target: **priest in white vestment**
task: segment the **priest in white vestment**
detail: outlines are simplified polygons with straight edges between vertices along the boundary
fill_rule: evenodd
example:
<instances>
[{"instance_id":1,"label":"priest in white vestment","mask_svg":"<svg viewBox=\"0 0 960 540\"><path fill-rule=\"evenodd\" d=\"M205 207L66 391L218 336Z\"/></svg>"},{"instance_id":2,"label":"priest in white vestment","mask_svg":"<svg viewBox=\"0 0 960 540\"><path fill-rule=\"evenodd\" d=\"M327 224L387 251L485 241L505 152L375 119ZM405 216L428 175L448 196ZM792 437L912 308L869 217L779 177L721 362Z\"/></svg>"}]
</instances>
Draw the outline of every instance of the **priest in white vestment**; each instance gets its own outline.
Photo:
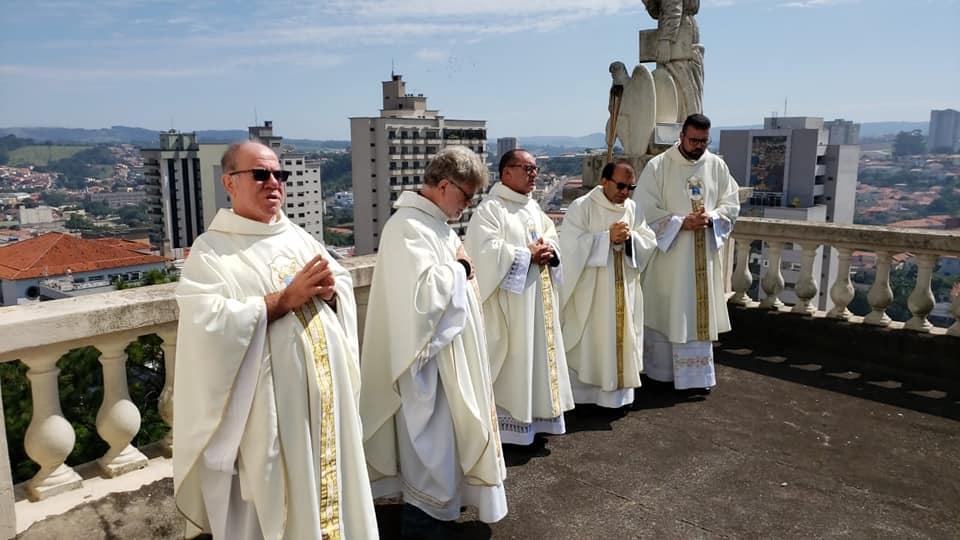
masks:
<instances>
[{"instance_id":1,"label":"priest in white vestment","mask_svg":"<svg viewBox=\"0 0 960 540\"><path fill-rule=\"evenodd\" d=\"M363 388L360 401L367 460L375 497L401 494L404 500L403 533L409 536L439 537L449 534L446 522L458 519L463 505L476 507L482 522L498 522L507 511L503 482L506 471L501 451L483 321L473 263L465 252L460 239L447 222L458 217L487 182L486 168L477 155L463 146L451 146L440 150L427 166L421 191L403 191L394 206L396 211L382 230L367 310L361 365Z\"/></svg>"},{"instance_id":2,"label":"priest in white vestment","mask_svg":"<svg viewBox=\"0 0 960 540\"><path fill-rule=\"evenodd\" d=\"M176 506L186 520L186 538L209 532L216 539L264 539L377 538L378 532L363 450L359 410L359 374L355 303L351 277L306 231L289 221L283 212L285 172L271 149L256 142L231 144L222 160L223 182L231 198L233 210L220 210L205 233L195 240L175 292L180 310L177 345L174 404L174 490Z\"/></svg>"},{"instance_id":3,"label":"priest in white vestment","mask_svg":"<svg viewBox=\"0 0 960 540\"><path fill-rule=\"evenodd\" d=\"M560 434L565 432L563 412L572 409L574 405L567 367L560 322L558 279L560 275L559 241L554 224L530 195L536 185L538 168L534 157L521 148L505 152L499 163L500 178L474 212L469 224L465 241L466 251L474 258L484 315L489 357L491 364L501 441L508 444L531 445L537 433Z\"/></svg>"},{"instance_id":4,"label":"priest in white vestment","mask_svg":"<svg viewBox=\"0 0 960 540\"><path fill-rule=\"evenodd\" d=\"M610 408L618 408L633 403L635 388L641 386L644 298L639 279L655 246L655 236L629 195L636 187L634 170L627 161L606 164L601 173L601 185L571 203L560 228L560 250L563 255L562 329L575 403L590 403Z\"/></svg>"},{"instance_id":5,"label":"priest in white vestment","mask_svg":"<svg viewBox=\"0 0 960 540\"><path fill-rule=\"evenodd\" d=\"M649 162L641 173L635 198L656 233L658 250L644 276L643 287L646 294L645 324L648 328L644 356L647 377L656 381L671 382L677 390L684 390L689 394L707 394L716 383L712 344L719 334L731 330L724 292L721 249L730 236L740 208L738 186L722 159L708 151L710 121L702 114L693 114L685 120L678 143Z\"/></svg>"}]
</instances>

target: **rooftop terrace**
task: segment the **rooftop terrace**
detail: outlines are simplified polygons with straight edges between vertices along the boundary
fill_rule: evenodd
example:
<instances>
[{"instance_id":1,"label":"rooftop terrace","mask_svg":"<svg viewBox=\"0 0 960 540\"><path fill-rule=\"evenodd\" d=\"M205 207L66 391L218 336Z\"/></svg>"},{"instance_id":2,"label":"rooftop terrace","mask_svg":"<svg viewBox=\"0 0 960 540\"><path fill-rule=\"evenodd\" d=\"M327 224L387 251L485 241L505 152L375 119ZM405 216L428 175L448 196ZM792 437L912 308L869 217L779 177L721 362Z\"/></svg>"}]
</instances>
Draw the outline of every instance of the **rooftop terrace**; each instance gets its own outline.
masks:
<instances>
[{"instance_id":1,"label":"rooftop terrace","mask_svg":"<svg viewBox=\"0 0 960 540\"><path fill-rule=\"evenodd\" d=\"M508 449L508 517L490 526L464 518L463 538L510 537L611 538L813 537L954 538L960 530L960 344L960 324L934 329L925 318L933 306L929 274L939 256L960 256L960 237L949 234L742 218L735 231L738 247L729 281L734 330L717 345L718 389L706 399L678 400L674 393L641 389L634 410L617 412L582 406L568 415L568 435L548 438L530 449ZM35 478L13 488L8 471L5 440L0 448L0 532L21 532L21 538L178 538L181 528L172 504L168 440L140 449L129 446L141 420L127 393L124 347L138 335L155 333L162 338L169 382L159 400L161 414L169 423L177 313L171 284L0 310L0 361L18 360L28 366L35 410L25 445L29 455L43 467ZM99 461L71 469L63 461L74 445L74 429L59 409L56 361L64 352L82 344L100 349L105 391L96 429L112 448ZM808 304L816 295L811 254L820 245L838 249L842 268L854 249L878 252L878 278L870 293L871 315L852 317L845 309L854 295L847 271L831 286L832 309L824 314ZM908 303L914 319L893 324L882 315L893 298L886 280L891 252L917 253L918 279ZM799 306L781 308L775 299L783 285L777 258L784 241L804 246L804 267L797 290ZM747 296L753 277L744 263L749 240L766 241L771 258L763 303ZM361 257L345 261L353 273L360 316L364 315L373 259ZM384 539L397 537L398 505L384 502L378 509ZM960 299L954 299L951 311L960 316Z\"/></svg>"}]
</instances>

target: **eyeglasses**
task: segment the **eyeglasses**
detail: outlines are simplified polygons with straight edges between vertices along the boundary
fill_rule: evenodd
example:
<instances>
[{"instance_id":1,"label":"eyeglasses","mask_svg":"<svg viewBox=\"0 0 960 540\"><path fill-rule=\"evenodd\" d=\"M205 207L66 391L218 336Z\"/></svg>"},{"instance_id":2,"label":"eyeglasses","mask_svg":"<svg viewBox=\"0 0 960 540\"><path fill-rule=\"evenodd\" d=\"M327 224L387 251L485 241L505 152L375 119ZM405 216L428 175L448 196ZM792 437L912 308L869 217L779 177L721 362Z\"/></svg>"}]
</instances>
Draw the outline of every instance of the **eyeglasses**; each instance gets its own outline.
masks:
<instances>
[{"instance_id":1,"label":"eyeglasses","mask_svg":"<svg viewBox=\"0 0 960 540\"><path fill-rule=\"evenodd\" d=\"M526 174L532 173L537 174L540 169L538 166L531 165L515 164L506 166L509 168L515 167L522 168Z\"/></svg>"},{"instance_id":2,"label":"eyeglasses","mask_svg":"<svg viewBox=\"0 0 960 540\"><path fill-rule=\"evenodd\" d=\"M686 140L695 145L707 145L711 142L709 138L700 138L686 137Z\"/></svg>"},{"instance_id":3,"label":"eyeglasses","mask_svg":"<svg viewBox=\"0 0 960 540\"><path fill-rule=\"evenodd\" d=\"M272 170L257 168L251 169L236 171L228 174L231 176L247 173L251 173L253 179L258 182L266 182L272 174L274 178L280 182L286 181L291 176L291 171L283 170Z\"/></svg>"},{"instance_id":4,"label":"eyeglasses","mask_svg":"<svg viewBox=\"0 0 960 540\"><path fill-rule=\"evenodd\" d=\"M618 191L628 190L632 192L637 188L637 184L629 184L621 182L614 182L614 184ZM613 180L607 180L613 182Z\"/></svg>"},{"instance_id":5,"label":"eyeglasses","mask_svg":"<svg viewBox=\"0 0 960 540\"><path fill-rule=\"evenodd\" d=\"M468 203L474 198L474 195L470 194L469 194L460 186L455 182L451 181L448 180L450 184L455 186L463 195L465 199Z\"/></svg>"}]
</instances>

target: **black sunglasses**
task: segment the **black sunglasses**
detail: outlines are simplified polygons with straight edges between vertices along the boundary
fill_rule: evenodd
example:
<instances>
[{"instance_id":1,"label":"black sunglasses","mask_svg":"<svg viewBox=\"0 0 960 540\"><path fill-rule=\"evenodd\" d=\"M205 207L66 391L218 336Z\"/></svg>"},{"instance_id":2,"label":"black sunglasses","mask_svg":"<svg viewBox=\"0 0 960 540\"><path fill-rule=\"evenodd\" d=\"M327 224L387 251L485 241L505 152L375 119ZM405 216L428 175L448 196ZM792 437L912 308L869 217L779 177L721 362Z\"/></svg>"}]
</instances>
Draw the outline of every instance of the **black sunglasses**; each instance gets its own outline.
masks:
<instances>
[{"instance_id":1,"label":"black sunglasses","mask_svg":"<svg viewBox=\"0 0 960 540\"><path fill-rule=\"evenodd\" d=\"M291 176L291 171L281 170L271 170L256 168L257 169L252 169L237 171L228 174L231 176L247 173L251 173L253 179L258 182L265 182L270 179L271 173L280 183L285 181Z\"/></svg>"},{"instance_id":2,"label":"black sunglasses","mask_svg":"<svg viewBox=\"0 0 960 540\"><path fill-rule=\"evenodd\" d=\"M637 188L637 184L629 184L621 182L615 182L614 186L615 185L618 191L622 191L622 190L626 189L632 192ZM612 182L614 181L608 180Z\"/></svg>"}]
</instances>

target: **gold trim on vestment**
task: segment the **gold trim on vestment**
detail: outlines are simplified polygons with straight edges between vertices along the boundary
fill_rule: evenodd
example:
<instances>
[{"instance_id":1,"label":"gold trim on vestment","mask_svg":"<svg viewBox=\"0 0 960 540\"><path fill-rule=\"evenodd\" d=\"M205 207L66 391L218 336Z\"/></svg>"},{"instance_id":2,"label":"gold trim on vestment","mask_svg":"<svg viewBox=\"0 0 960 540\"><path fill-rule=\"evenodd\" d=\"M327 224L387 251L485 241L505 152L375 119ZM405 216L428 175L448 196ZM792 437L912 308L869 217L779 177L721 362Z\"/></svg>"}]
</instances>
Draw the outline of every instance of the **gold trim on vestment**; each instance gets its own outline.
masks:
<instances>
[{"instance_id":1,"label":"gold trim on vestment","mask_svg":"<svg viewBox=\"0 0 960 540\"><path fill-rule=\"evenodd\" d=\"M625 294L624 280L623 255L623 250L614 250L615 303L616 323L616 348L617 382L617 389L624 389L624 357L623 359L624 345Z\"/></svg>"},{"instance_id":2,"label":"gold trim on vestment","mask_svg":"<svg viewBox=\"0 0 960 540\"><path fill-rule=\"evenodd\" d=\"M540 277L546 346L546 353L548 366L552 417L556 418L562 414L560 399L559 379L556 356L556 349L554 319L553 291L550 272L548 266L544 265L540 267Z\"/></svg>"},{"instance_id":3,"label":"gold trim on vestment","mask_svg":"<svg viewBox=\"0 0 960 540\"><path fill-rule=\"evenodd\" d=\"M696 296L697 341L710 341L709 324L709 296L707 279L706 256L706 229L698 229L693 231L694 237L695 288ZM702 200L690 200L693 212L700 212L703 208Z\"/></svg>"},{"instance_id":4,"label":"gold trim on vestment","mask_svg":"<svg viewBox=\"0 0 960 540\"><path fill-rule=\"evenodd\" d=\"M320 498L319 507L322 539L341 539L340 520L340 504L338 484L337 455L334 410L334 385L325 333L319 315L318 307L312 300L294 311L307 333L311 345L319 393L320 409ZM311 428L317 424L311 422Z\"/></svg>"}]
</instances>

